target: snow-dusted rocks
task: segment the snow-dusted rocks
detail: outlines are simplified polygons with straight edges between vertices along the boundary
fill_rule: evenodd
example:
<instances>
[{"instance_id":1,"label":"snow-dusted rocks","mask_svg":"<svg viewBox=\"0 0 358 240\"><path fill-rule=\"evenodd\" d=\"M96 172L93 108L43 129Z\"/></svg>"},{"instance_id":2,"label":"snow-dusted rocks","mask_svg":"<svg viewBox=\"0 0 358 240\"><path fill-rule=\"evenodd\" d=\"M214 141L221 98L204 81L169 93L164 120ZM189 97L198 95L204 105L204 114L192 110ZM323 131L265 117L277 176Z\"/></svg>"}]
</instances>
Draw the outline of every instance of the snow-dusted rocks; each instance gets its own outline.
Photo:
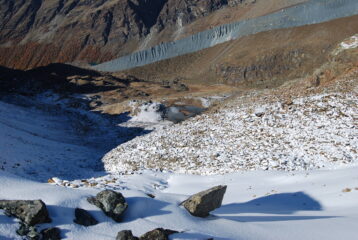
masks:
<instances>
[{"instance_id":1,"label":"snow-dusted rocks","mask_svg":"<svg viewBox=\"0 0 358 240\"><path fill-rule=\"evenodd\" d=\"M29 201L21 200L0 200L0 209L4 209L6 213L19 219L27 225L32 226L43 223L47 223L51 222L46 206L44 202L40 200L27 200Z\"/></svg>"},{"instance_id":2,"label":"snow-dusted rocks","mask_svg":"<svg viewBox=\"0 0 358 240\"><path fill-rule=\"evenodd\" d=\"M111 190L105 190L100 192L95 196L97 197L90 197L87 199L89 203L95 205L101 209L106 215L110 217L117 222L121 222L123 213L124 213L128 206L122 194Z\"/></svg>"},{"instance_id":3,"label":"snow-dusted rocks","mask_svg":"<svg viewBox=\"0 0 358 240\"><path fill-rule=\"evenodd\" d=\"M227 186L222 186L220 185L198 193L193 195L188 199L181 204L188 210L188 212L194 216L201 217L205 217L209 216L209 213L217 208L221 206Z\"/></svg>"},{"instance_id":4,"label":"snow-dusted rocks","mask_svg":"<svg viewBox=\"0 0 358 240\"><path fill-rule=\"evenodd\" d=\"M292 98L292 104L284 104L280 101L262 102L242 102L240 98L234 99L228 104L215 112L211 112L197 116L179 124L154 131L149 134L139 137L119 146L104 156L102 160L106 170L113 173L124 172L131 172L138 169L157 169L173 171L180 173L207 175L228 173L243 170L283 170L287 171L316 169L321 168L335 168L349 164L358 164L358 130L356 125L358 113L358 98L356 93L328 93L319 95ZM258 108L265 109L263 116L258 117L254 114Z\"/></svg>"}]
</instances>

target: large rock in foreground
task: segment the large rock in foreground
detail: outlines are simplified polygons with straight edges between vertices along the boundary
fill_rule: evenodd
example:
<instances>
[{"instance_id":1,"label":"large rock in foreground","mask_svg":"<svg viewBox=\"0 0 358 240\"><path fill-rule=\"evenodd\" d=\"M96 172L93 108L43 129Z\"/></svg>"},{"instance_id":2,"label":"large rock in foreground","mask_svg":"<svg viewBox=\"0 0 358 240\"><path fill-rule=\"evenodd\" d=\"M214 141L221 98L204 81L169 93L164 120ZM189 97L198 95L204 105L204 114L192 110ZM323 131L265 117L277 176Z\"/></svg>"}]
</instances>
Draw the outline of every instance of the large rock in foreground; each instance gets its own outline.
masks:
<instances>
[{"instance_id":1,"label":"large rock in foreground","mask_svg":"<svg viewBox=\"0 0 358 240\"><path fill-rule=\"evenodd\" d=\"M128 206L122 194L111 190L105 190L100 192L95 196L97 197L91 197L87 199L89 203L93 204L100 208L107 216L111 217L114 221L119 222L122 220L122 217L124 213Z\"/></svg>"},{"instance_id":2,"label":"large rock in foreground","mask_svg":"<svg viewBox=\"0 0 358 240\"><path fill-rule=\"evenodd\" d=\"M44 202L40 200L0 200L0 209L4 209L7 214L15 217L20 219L21 221L30 226L34 226L34 225L43 223L47 223L51 222L46 206Z\"/></svg>"},{"instance_id":3,"label":"large rock in foreground","mask_svg":"<svg viewBox=\"0 0 358 240\"><path fill-rule=\"evenodd\" d=\"M220 207L222 203L223 198L226 191L227 186L220 186L222 185L211 188L205 191L203 191L191 196L189 199L185 200L182 204L189 212L191 214L194 216L201 217L205 217L209 216L210 211L212 211L215 209Z\"/></svg>"}]
</instances>

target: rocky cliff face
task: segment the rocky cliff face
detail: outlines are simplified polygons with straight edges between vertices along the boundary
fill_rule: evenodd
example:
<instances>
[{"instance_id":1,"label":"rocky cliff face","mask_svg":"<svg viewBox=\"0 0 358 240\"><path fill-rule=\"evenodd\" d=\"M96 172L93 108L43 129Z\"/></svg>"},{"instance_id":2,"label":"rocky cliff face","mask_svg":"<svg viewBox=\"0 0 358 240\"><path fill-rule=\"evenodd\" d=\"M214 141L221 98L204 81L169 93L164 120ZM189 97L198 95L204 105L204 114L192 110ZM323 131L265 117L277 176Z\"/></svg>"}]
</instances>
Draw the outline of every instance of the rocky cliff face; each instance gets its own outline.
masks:
<instances>
[{"instance_id":1,"label":"rocky cliff face","mask_svg":"<svg viewBox=\"0 0 358 240\"><path fill-rule=\"evenodd\" d=\"M173 25L185 25L226 6L235 6L244 0L211 0L207 1L195 0L60 0L0 0L0 65L24 69L56 62L71 62L75 61L98 62L109 60L115 57L127 54L138 49L148 34L152 31L157 33Z\"/></svg>"}]
</instances>

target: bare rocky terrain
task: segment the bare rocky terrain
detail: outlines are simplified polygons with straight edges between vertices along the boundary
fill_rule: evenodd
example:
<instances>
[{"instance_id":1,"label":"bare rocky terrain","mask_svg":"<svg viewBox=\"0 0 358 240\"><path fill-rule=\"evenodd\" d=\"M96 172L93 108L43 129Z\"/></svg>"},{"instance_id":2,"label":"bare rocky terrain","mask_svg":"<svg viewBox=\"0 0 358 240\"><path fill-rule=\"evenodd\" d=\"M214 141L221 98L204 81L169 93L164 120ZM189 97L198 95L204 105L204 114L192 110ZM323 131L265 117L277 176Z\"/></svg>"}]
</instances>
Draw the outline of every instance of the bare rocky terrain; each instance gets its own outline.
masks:
<instances>
[{"instance_id":1,"label":"bare rocky terrain","mask_svg":"<svg viewBox=\"0 0 358 240\"><path fill-rule=\"evenodd\" d=\"M289 1L285 0L276 1L272 0L213 0L207 1L189 0L157 0L153 1L141 0L111 0L103 1L55 0L48 1L34 0L29 1L15 0L1 0L0 5L0 32L0 65L13 68L24 69L47 65L56 62L66 63L73 62L80 64L97 63L113 59L130 53L134 51L150 47L160 43L176 40L221 24L260 16L305 0L300 0Z\"/></svg>"}]
</instances>

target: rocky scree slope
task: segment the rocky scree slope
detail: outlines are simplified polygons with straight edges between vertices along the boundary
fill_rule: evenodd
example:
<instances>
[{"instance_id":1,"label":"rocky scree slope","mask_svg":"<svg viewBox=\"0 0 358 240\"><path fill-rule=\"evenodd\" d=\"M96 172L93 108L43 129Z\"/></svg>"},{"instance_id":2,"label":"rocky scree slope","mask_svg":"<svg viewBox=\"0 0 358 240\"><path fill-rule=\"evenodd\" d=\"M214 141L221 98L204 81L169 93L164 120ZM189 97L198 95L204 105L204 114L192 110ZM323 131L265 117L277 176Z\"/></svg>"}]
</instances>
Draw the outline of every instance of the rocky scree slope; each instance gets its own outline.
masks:
<instances>
[{"instance_id":1,"label":"rocky scree slope","mask_svg":"<svg viewBox=\"0 0 358 240\"><path fill-rule=\"evenodd\" d=\"M122 172L130 172L143 169L156 169L195 174L221 174L243 170L280 170L291 171L324 168L328 169L357 164L358 133L357 128L358 106L358 91L357 80L358 76L357 53L357 35L343 41L332 53L333 60L323 65L310 77L286 82L282 87L276 89L251 91L232 99L221 106L209 112L169 128L167 127L137 138L119 146L104 156L102 160L107 171L115 173ZM349 59L355 66L344 63L345 59Z\"/></svg>"},{"instance_id":2,"label":"rocky scree slope","mask_svg":"<svg viewBox=\"0 0 358 240\"><path fill-rule=\"evenodd\" d=\"M36 0L25 1L21 0L1 0L0 5L0 65L24 69L56 62L71 62L75 60L83 60L91 62L108 60L131 52L140 47L142 41L151 31L155 34L176 23L179 17L182 25L188 24L219 9L229 6L234 6L246 1L242 0L212 0L208 1L190 0L102 0L98 1L66 0L56 0L52 1ZM158 41L165 41L168 39L158 39Z\"/></svg>"}]
</instances>

